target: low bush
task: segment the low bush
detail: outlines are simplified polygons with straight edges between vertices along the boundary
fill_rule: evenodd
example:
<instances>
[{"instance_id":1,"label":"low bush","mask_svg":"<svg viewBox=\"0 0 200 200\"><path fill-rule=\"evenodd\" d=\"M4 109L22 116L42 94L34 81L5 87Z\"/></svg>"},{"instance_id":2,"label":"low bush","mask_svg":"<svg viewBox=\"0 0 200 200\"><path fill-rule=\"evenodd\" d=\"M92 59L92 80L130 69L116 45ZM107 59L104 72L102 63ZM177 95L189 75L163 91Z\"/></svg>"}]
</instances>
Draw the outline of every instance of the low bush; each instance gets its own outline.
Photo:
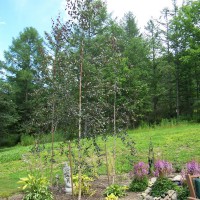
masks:
<instances>
[{"instance_id":1,"label":"low bush","mask_svg":"<svg viewBox=\"0 0 200 200\"><path fill-rule=\"evenodd\" d=\"M41 144L50 143L52 142L52 137L51 133L47 134L38 134L33 136L33 135L24 134L22 135L20 141L21 139L21 144L22 146L26 146L33 145L34 144L36 140ZM66 140L65 135L62 133L56 132L54 135L54 142L62 142Z\"/></svg>"},{"instance_id":2,"label":"low bush","mask_svg":"<svg viewBox=\"0 0 200 200\"><path fill-rule=\"evenodd\" d=\"M148 179L149 178L145 177L141 179L133 179L130 185L129 186L129 191L136 192L141 192L145 190L146 190L146 189L148 186Z\"/></svg>"},{"instance_id":3,"label":"low bush","mask_svg":"<svg viewBox=\"0 0 200 200\"><path fill-rule=\"evenodd\" d=\"M53 200L53 196L49 189L49 183L46 178L47 177L40 177L38 178L31 175L27 175L29 176L25 178L20 178L19 184L23 184L22 185L20 188L25 191L25 195L23 199L24 200Z\"/></svg>"},{"instance_id":4,"label":"low bush","mask_svg":"<svg viewBox=\"0 0 200 200\"><path fill-rule=\"evenodd\" d=\"M189 189L187 185L185 183L182 187L178 187L177 192L177 200L186 200L189 196Z\"/></svg>"},{"instance_id":5,"label":"low bush","mask_svg":"<svg viewBox=\"0 0 200 200\"><path fill-rule=\"evenodd\" d=\"M91 182L93 182L93 179L89 177L86 175L82 175L81 178L81 191L82 195L90 195L90 196L94 194L95 192L95 191L91 189ZM73 189L74 195L78 195L79 193L79 178L78 174L74 176L73 177Z\"/></svg>"},{"instance_id":6,"label":"low bush","mask_svg":"<svg viewBox=\"0 0 200 200\"><path fill-rule=\"evenodd\" d=\"M129 188L125 186L121 186L117 184L113 184L109 186L108 186L105 191L104 194L104 195L108 197L108 196L113 194L114 196L118 197L122 197L126 195L126 190Z\"/></svg>"},{"instance_id":7,"label":"low bush","mask_svg":"<svg viewBox=\"0 0 200 200\"><path fill-rule=\"evenodd\" d=\"M35 141L35 140L34 136L25 134L23 134L22 136L21 134L21 138L20 141L21 139L21 144L22 146L26 146L33 145Z\"/></svg>"},{"instance_id":8,"label":"low bush","mask_svg":"<svg viewBox=\"0 0 200 200\"><path fill-rule=\"evenodd\" d=\"M169 191L167 190L177 190L177 188L178 186L174 184L171 180L165 177L158 177L156 181L152 187L151 193L150 195L154 197L158 197L166 193L167 192Z\"/></svg>"}]
</instances>

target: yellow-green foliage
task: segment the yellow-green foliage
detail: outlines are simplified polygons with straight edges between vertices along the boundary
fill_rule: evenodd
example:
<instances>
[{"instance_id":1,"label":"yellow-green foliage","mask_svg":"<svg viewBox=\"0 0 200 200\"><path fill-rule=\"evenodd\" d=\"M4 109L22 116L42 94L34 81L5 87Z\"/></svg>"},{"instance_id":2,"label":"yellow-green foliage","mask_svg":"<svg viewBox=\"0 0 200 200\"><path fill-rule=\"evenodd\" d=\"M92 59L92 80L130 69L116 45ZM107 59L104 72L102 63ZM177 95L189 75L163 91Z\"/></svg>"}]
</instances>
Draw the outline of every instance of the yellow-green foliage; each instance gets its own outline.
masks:
<instances>
[{"instance_id":1,"label":"yellow-green foliage","mask_svg":"<svg viewBox=\"0 0 200 200\"><path fill-rule=\"evenodd\" d=\"M82 175L81 178L81 193L84 195L92 195L96 192L95 191L91 189L91 182L94 182L92 181L94 180L86 175ZM73 189L74 195L78 195L79 191L79 180L78 175L79 174L73 176Z\"/></svg>"},{"instance_id":2,"label":"yellow-green foliage","mask_svg":"<svg viewBox=\"0 0 200 200\"><path fill-rule=\"evenodd\" d=\"M24 198L22 199L27 200L52 200L53 198L52 193L48 190L49 183L46 177L40 177L38 178L31 175L28 175L28 177L22 178L19 179L21 180L17 182L23 186L19 187L26 192L26 194Z\"/></svg>"},{"instance_id":3,"label":"yellow-green foliage","mask_svg":"<svg viewBox=\"0 0 200 200\"><path fill-rule=\"evenodd\" d=\"M112 193L106 197L105 200L118 200L118 197L116 196Z\"/></svg>"}]
</instances>

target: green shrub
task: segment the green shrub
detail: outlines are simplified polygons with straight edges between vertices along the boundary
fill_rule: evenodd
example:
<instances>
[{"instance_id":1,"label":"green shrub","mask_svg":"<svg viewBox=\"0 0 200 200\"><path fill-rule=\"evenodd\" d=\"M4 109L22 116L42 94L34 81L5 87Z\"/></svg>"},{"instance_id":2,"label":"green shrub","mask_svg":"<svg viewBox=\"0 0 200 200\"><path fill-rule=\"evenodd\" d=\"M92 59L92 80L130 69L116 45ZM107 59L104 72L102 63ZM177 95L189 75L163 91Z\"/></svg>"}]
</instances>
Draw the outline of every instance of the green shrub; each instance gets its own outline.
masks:
<instances>
[{"instance_id":1,"label":"green shrub","mask_svg":"<svg viewBox=\"0 0 200 200\"><path fill-rule=\"evenodd\" d=\"M84 195L93 195L95 191L94 192L91 188L91 182L94 180L86 175L82 175L81 178L81 193ZM74 176L73 177L73 189L74 195L78 195L79 191L79 178L78 174Z\"/></svg>"},{"instance_id":2,"label":"green shrub","mask_svg":"<svg viewBox=\"0 0 200 200\"><path fill-rule=\"evenodd\" d=\"M156 181L152 187L151 194L151 196L156 197L158 197L164 194L169 190L176 190L178 186L173 183L172 181L165 177L159 177Z\"/></svg>"},{"instance_id":3,"label":"green shrub","mask_svg":"<svg viewBox=\"0 0 200 200\"><path fill-rule=\"evenodd\" d=\"M148 186L148 179L149 178L145 177L141 179L133 179L130 185L129 186L129 191L136 192L141 192L145 190L146 190L146 189Z\"/></svg>"},{"instance_id":4,"label":"green shrub","mask_svg":"<svg viewBox=\"0 0 200 200\"><path fill-rule=\"evenodd\" d=\"M188 196L189 198L189 190L187 186L188 185L183 185L183 186L178 188L177 191L177 200L183 200L187 199Z\"/></svg>"},{"instance_id":5,"label":"green shrub","mask_svg":"<svg viewBox=\"0 0 200 200\"><path fill-rule=\"evenodd\" d=\"M126 190L129 189L125 186L121 186L117 184L113 184L109 186L108 186L105 191L104 194L104 195L108 197L108 196L112 194L118 197L122 197L126 195Z\"/></svg>"},{"instance_id":6,"label":"green shrub","mask_svg":"<svg viewBox=\"0 0 200 200\"><path fill-rule=\"evenodd\" d=\"M26 134L23 134L21 137L21 144L22 146L26 146L33 145L35 141L35 140L34 136Z\"/></svg>"},{"instance_id":7,"label":"green shrub","mask_svg":"<svg viewBox=\"0 0 200 200\"><path fill-rule=\"evenodd\" d=\"M20 188L25 191L26 194L25 195L23 199L24 200L53 200L53 196L48 187L49 184L46 178L44 177L37 178L31 175L27 175L29 176L25 178L20 178L19 184L23 184L22 185Z\"/></svg>"},{"instance_id":8,"label":"green shrub","mask_svg":"<svg viewBox=\"0 0 200 200\"><path fill-rule=\"evenodd\" d=\"M40 144L51 143L52 141L52 137L51 133L47 134L38 134L34 136L33 135L23 134L21 137L21 144L22 146L26 146L33 145L37 139ZM65 137L66 136L62 133L57 133L57 131L54 135L54 142L61 142L66 140Z\"/></svg>"}]
</instances>

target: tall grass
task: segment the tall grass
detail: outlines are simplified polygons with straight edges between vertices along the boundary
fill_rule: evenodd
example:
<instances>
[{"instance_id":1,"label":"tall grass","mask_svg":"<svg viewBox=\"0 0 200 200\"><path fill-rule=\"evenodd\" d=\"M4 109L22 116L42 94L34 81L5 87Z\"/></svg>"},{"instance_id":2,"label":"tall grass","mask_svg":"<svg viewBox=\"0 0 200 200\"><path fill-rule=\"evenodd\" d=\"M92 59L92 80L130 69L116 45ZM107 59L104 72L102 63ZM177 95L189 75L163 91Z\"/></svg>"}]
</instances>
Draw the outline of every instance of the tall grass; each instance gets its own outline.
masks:
<instances>
[{"instance_id":1,"label":"tall grass","mask_svg":"<svg viewBox=\"0 0 200 200\"><path fill-rule=\"evenodd\" d=\"M37 140L40 144L51 143L52 137L50 133L48 134L40 134L36 135L32 136L34 135L29 135L25 134L21 136L21 143L19 143L23 146L26 146L33 145ZM54 138L54 142L62 142L66 140L66 135L64 133L58 132L56 134L55 132Z\"/></svg>"}]
</instances>

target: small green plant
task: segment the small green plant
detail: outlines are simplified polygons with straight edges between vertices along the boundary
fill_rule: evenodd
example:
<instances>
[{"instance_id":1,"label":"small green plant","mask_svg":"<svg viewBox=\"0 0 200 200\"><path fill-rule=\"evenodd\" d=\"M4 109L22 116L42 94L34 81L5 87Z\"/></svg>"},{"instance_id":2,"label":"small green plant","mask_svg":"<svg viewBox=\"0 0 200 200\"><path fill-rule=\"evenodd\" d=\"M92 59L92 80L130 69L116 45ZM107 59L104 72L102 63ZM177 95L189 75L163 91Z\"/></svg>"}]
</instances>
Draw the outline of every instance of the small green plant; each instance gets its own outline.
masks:
<instances>
[{"instance_id":1,"label":"small green plant","mask_svg":"<svg viewBox=\"0 0 200 200\"><path fill-rule=\"evenodd\" d=\"M84 195L88 195L92 196L95 192L95 191L91 189L91 182L94 180L86 175L82 175L81 178L81 193ZM74 195L78 195L79 191L79 179L78 174L74 176L73 177L73 189Z\"/></svg>"},{"instance_id":2,"label":"small green plant","mask_svg":"<svg viewBox=\"0 0 200 200\"><path fill-rule=\"evenodd\" d=\"M25 178L20 178L19 184L23 184L22 185L20 188L25 191L26 194L25 195L23 199L24 200L53 200L53 196L49 189L49 183L46 177L42 177L38 178L31 175L27 175L29 176Z\"/></svg>"},{"instance_id":3,"label":"small green plant","mask_svg":"<svg viewBox=\"0 0 200 200\"><path fill-rule=\"evenodd\" d=\"M113 184L109 186L108 186L105 191L104 194L104 195L108 197L108 196L112 194L116 196L117 197L122 197L126 195L126 190L129 188L126 186L121 186L117 184Z\"/></svg>"},{"instance_id":4,"label":"small green plant","mask_svg":"<svg viewBox=\"0 0 200 200\"><path fill-rule=\"evenodd\" d=\"M177 188L178 186L174 184L171 180L165 177L158 177L156 181L152 187L151 194L151 196L156 197L158 197L164 194L169 190L177 190Z\"/></svg>"},{"instance_id":5,"label":"small green plant","mask_svg":"<svg viewBox=\"0 0 200 200\"><path fill-rule=\"evenodd\" d=\"M129 191L136 192L141 192L145 190L148 186L148 179L149 178L145 177L141 179L133 179L130 185L129 186Z\"/></svg>"},{"instance_id":6,"label":"small green plant","mask_svg":"<svg viewBox=\"0 0 200 200\"><path fill-rule=\"evenodd\" d=\"M33 145L35 141L35 139L33 135L24 134L20 136L22 137L20 138L21 140L21 144L22 146L26 146Z\"/></svg>"},{"instance_id":7,"label":"small green plant","mask_svg":"<svg viewBox=\"0 0 200 200\"><path fill-rule=\"evenodd\" d=\"M109 195L104 199L107 200L118 200L118 199L117 195L116 197L113 193Z\"/></svg>"},{"instance_id":8,"label":"small green plant","mask_svg":"<svg viewBox=\"0 0 200 200\"><path fill-rule=\"evenodd\" d=\"M172 166L174 166L174 169L175 173L181 173L182 167L182 165L180 163L176 163Z\"/></svg>"},{"instance_id":9,"label":"small green plant","mask_svg":"<svg viewBox=\"0 0 200 200\"><path fill-rule=\"evenodd\" d=\"M178 187L177 190L177 200L184 200L188 198L189 196L189 190L187 184L183 184L182 187Z\"/></svg>"}]
</instances>

